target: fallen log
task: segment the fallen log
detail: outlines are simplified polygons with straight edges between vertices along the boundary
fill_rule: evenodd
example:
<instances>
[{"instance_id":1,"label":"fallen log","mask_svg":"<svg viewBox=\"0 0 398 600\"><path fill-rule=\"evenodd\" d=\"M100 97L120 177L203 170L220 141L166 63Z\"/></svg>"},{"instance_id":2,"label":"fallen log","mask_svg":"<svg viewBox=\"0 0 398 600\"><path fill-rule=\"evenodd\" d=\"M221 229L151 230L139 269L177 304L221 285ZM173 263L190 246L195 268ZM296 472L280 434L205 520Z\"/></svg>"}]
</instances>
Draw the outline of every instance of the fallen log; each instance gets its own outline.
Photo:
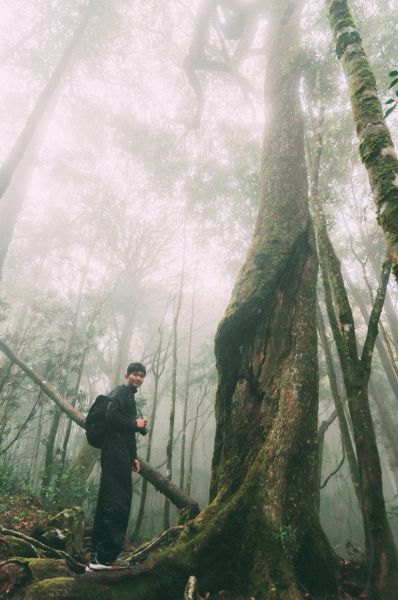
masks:
<instances>
[{"instance_id":1,"label":"fallen log","mask_svg":"<svg viewBox=\"0 0 398 600\"><path fill-rule=\"evenodd\" d=\"M25 595L25 591L21 589L29 584L41 581L47 581L60 578L69 578L72 574L66 561L47 558L12 558L6 561L0 562L0 599L14 597L14 593L18 590L18 599L20 595ZM43 594L43 598L47 597Z\"/></svg>"},{"instance_id":2,"label":"fallen log","mask_svg":"<svg viewBox=\"0 0 398 600\"><path fill-rule=\"evenodd\" d=\"M39 557L52 557L58 559L64 559L73 571L79 573L83 573L85 570L85 565L76 560L65 551L53 548L34 538L20 532L15 531L3 528L0 528L0 533L5 536L6 535L21 539L26 542L37 551Z\"/></svg>"},{"instance_id":3,"label":"fallen log","mask_svg":"<svg viewBox=\"0 0 398 600\"><path fill-rule=\"evenodd\" d=\"M58 407L71 419L81 427L84 428L84 424L85 416L80 412L49 382L30 366L19 357L15 353L4 341L0 339L0 350L8 357L10 361L18 366L31 380L35 382L46 395L57 404ZM184 521L187 518L194 518L199 512L199 505L197 501L192 498L163 475L152 467L143 459L139 457L141 465L140 475L150 483L160 492L164 495L179 509L184 512Z\"/></svg>"}]
</instances>

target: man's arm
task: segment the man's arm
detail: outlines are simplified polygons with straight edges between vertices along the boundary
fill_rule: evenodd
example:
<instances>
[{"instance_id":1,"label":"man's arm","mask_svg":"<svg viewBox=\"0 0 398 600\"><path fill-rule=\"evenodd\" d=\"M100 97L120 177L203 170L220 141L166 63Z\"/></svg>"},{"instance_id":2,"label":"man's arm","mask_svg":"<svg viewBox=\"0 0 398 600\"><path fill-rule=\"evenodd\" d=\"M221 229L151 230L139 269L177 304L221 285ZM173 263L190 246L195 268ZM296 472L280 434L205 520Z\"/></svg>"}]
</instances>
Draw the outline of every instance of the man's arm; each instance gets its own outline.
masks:
<instances>
[{"instance_id":1,"label":"man's arm","mask_svg":"<svg viewBox=\"0 0 398 600\"><path fill-rule=\"evenodd\" d=\"M121 386L112 391L109 397L108 407L106 413L106 423L115 429L115 430L128 433L136 433L138 430L137 421L129 417L124 413L123 408L124 401L126 400L129 393L127 389Z\"/></svg>"}]
</instances>

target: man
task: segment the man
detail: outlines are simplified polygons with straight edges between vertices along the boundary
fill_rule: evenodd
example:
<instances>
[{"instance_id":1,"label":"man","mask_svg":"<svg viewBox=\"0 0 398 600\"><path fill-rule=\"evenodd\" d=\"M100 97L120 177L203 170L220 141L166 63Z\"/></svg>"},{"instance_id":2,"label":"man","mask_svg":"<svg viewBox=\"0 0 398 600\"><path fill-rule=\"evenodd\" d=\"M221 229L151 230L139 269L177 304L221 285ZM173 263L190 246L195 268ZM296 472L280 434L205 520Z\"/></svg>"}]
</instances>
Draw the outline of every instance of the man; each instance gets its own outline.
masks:
<instances>
[{"instance_id":1,"label":"man","mask_svg":"<svg viewBox=\"0 0 398 600\"><path fill-rule=\"evenodd\" d=\"M137 418L137 410L134 395L143 382L146 374L146 368L140 363L130 363L127 368L124 385L117 386L110 394L106 415L107 432L101 450L101 478L93 529L92 540L93 553L86 571L96 571L125 568L129 565L117 558L122 549L127 528L132 498L132 489L131 470L139 473L140 463L137 458L136 441L135 436L137 432L146 433L147 421L142 418Z\"/></svg>"}]
</instances>

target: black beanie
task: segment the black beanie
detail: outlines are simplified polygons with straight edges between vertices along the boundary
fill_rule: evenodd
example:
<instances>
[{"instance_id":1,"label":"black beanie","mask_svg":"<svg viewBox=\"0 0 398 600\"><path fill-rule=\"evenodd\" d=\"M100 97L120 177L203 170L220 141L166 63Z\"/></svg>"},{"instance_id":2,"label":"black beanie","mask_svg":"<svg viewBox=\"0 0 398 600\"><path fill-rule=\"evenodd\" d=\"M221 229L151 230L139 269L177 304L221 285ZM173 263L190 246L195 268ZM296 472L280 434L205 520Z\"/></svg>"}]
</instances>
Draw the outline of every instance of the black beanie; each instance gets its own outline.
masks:
<instances>
[{"instance_id":1,"label":"black beanie","mask_svg":"<svg viewBox=\"0 0 398 600\"><path fill-rule=\"evenodd\" d=\"M145 366L138 362L133 362L128 365L126 373L129 374L133 373L134 372L140 372L146 374L146 370Z\"/></svg>"}]
</instances>

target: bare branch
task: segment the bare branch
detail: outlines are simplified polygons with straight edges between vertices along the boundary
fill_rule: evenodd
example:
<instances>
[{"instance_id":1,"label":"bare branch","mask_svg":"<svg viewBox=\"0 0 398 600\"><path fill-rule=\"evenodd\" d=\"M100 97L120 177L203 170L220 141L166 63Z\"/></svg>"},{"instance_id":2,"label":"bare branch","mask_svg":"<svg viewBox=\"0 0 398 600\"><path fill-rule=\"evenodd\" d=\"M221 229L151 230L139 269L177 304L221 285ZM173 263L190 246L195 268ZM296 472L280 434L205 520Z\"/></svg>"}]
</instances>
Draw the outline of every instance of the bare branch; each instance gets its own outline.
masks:
<instances>
[{"instance_id":1,"label":"bare branch","mask_svg":"<svg viewBox=\"0 0 398 600\"><path fill-rule=\"evenodd\" d=\"M345 460L345 455L344 446L343 449L343 455L341 460L337 466L335 470L333 470L325 480L323 484L320 486L320 490L321 489L325 488L330 479L335 475L336 475L343 465Z\"/></svg>"},{"instance_id":2,"label":"bare branch","mask_svg":"<svg viewBox=\"0 0 398 600\"><path fill-rule=\"evenodd\" d=\"M370 316L366 339L364 345L361 359L361 363L368 380L369 379L373 352L378 333L378 326L383 306L392 266L392 260L388 255L383 262L380 281L372 311Z\"/></svg>"}]
</instances>

